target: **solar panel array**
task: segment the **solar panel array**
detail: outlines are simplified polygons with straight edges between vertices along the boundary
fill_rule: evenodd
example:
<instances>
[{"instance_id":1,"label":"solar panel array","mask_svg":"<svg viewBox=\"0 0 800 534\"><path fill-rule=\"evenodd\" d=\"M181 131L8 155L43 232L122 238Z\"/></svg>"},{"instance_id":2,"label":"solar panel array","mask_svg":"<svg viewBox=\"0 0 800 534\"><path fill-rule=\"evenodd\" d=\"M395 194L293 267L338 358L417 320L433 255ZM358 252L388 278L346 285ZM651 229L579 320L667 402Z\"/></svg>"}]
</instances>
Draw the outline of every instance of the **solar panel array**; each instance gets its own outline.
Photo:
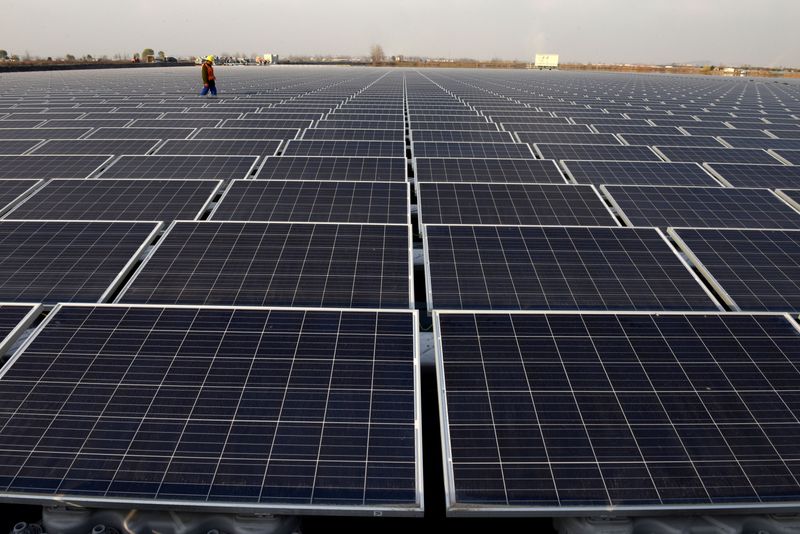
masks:
<instances>
[{"instance_id":1,"label":"solar panel array","mask_svg":"<svg viewBox=\"0 0 800 534\"><path fill-rule=\"evenodd\" d=\"M8 362L0 371L0 502L71 503L95 507L126 502L135 507L293 514L421 515L425 496L446 499L448 513L471 515L601 515L706 511L715 509L794 511L800 506L798 381L800 290L800 84L745 79L503 70L219 68L219 98L198 99L196 69L138 69L135 84L124 70L7 74L0 97L0 350ZM440 421L441 431L426 440L441 449L445 487L422 486L422 412ZM434 346L439 405L422 404L420 343Z\"/></svg>"}]
</instances>

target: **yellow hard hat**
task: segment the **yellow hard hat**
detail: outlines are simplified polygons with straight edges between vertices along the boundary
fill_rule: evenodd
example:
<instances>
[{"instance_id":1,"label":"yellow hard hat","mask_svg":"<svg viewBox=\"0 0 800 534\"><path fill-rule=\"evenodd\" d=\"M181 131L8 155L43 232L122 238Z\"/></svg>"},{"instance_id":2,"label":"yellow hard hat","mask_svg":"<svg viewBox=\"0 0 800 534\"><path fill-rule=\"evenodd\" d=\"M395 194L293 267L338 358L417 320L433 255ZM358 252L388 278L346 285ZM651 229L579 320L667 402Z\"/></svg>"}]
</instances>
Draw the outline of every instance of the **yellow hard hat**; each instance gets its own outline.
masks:
<instances>
[{"instance_id":1,"label":"yellow hard hat","mask_svg":"<svg viewBox=\"0 0 800 534\"><path fill-rule=\"evenodd\" d=\"M212 62L214 61L214 56L212 55L208 55L206 58L207 61Z\"/></svg>"}]
</instances>

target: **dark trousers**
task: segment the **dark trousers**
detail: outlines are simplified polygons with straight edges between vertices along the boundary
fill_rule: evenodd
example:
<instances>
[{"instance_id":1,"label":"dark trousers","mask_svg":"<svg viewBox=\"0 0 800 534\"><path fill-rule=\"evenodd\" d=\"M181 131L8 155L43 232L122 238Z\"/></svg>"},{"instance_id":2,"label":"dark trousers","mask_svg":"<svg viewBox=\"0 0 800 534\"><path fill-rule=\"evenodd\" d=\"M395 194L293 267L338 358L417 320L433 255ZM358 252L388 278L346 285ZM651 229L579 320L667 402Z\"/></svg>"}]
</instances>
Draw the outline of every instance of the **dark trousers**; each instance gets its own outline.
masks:
<instances>
[{"instance_id":1,"label":"dark trousers","mask_svg":"<svg viewBox=\"0 0 800 534\"><path fill-rule=\"evenodd\" d=\"M209 80L209 81L206 87L205 84L200 94L200 96L205 96L210 91L212 96L216 96L217 95L217 91L215 85L215 80Z\"/></svg>"}]
</instances>

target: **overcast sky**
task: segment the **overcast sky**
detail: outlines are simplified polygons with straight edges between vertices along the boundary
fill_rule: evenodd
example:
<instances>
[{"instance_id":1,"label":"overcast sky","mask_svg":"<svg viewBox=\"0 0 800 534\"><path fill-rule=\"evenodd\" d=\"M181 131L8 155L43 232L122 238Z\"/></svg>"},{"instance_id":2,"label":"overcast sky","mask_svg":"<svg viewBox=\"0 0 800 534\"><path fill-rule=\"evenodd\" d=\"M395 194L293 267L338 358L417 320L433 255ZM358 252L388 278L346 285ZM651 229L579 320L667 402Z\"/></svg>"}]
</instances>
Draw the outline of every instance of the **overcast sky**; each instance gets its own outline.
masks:
<instances>
[{"instance_id":1,"label":"overcast sky","mask_svg":"<svg viewBox=\"0 0 800 534\"><path fill-rule=\"evenodd\" d=\"M367 54L371 43L381 44L387 54L487 58L530 59L535 52L561 54L562 61L660 63L708 60L717 63L800 67L800 0L401 0L191 0L4 0L0 22L0 47L13 53L46 56L130 53L150 47L176 56L229 52L295 54Z\"/></svg>"}]
</instances>

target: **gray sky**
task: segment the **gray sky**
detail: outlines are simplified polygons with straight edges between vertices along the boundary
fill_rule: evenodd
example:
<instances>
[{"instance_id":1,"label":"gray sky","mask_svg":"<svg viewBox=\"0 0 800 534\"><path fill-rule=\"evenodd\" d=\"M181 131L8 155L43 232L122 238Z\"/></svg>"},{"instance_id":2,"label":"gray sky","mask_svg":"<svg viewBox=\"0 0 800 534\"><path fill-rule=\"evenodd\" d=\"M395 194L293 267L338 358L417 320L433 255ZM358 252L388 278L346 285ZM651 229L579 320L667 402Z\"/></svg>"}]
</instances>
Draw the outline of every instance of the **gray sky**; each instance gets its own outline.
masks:
<instances>
[{"instance_id":1,"label":"gray sky","mask_svg":"<svg viewBox=\"0 0 800 534\"><path fill-rule=\"evenodd\" d=\"M408 0L402 1L370 0L79 0L5 0L0 23L0 47L16 54L30 53L43 56L130 53L149 47L174 55L201 55L226 52L297 54L367 54L371 44L380 43L387 54L488 58L530 59L534 53L560 53L562 61L656 63L708 60L718 63L800 67L800 0Z\"/></svg>"}]
</instances>

